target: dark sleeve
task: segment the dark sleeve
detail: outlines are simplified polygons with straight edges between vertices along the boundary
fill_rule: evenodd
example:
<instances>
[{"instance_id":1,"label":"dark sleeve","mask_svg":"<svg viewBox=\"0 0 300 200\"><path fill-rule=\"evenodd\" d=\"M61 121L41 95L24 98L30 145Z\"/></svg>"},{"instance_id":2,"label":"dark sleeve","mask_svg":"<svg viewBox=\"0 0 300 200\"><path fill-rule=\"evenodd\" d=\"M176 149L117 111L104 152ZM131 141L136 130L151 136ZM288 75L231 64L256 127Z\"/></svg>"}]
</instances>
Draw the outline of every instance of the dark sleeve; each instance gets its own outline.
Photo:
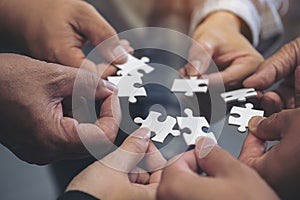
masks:
<instances>
[{"instance_id":1,"label":"dark sleeve","mask_svg":"<svg viewBox=\"0 0 300 200\"><path fill-rule=\"evenodd\" d=\"M58 200L101 200L94 197L89 194L79 191L69 191L65 193L58 198Z\"/></svg>"}]
</instances>

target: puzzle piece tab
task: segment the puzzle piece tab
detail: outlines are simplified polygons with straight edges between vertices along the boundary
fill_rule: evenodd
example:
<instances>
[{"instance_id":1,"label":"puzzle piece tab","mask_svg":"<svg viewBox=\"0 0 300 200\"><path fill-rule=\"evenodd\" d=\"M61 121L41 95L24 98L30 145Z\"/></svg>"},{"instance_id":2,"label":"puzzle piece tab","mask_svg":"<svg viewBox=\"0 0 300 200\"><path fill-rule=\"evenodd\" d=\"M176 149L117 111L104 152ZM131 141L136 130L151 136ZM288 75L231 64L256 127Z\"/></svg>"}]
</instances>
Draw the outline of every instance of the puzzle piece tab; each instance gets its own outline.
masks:
<instances>
[{"instance_id":1,"label":"puzzle piece tab","mask_svg":"<svg viewBox=\"0 0 300 200\"><path fill-rule=\"evenodd\" d=\"M253 104L249 103L245 104L246 108L234 106L231 110L230 113L231 115L235 114L239 115L239 117L229 116L228 124L232 125L236 125L239 126L238 131L242 133L246 132L246 129L251 118L255 116L264 116L264 111L258 110L253 109Z\"/></svg>"},{"instance_id":2,"label":"puzzle piece tab","mask_svg":"<svg viewBox=\"0 0 300 200\"><path fill-rule=\"evenodd\" d=\"M184 111L187 116L188 117L177 117L178 124L181 129L187 128L192 132L190 133L183 133L183 137L187 145L194 145L196 141L196 139L200 136L208 136L212 134L213 136L213 133L205 133L202 129L205 127L209 128L209 124L206 119L205 117L197 117L193 116L193 113L191 109L188 108Z\"/></svg>"},{"instance_id":3,"label":"puzzle piece tab","mask_svg":"<svg viewBox=\"0 0 300 200\"><path fill-rule=\"evenodd\" d=\"M146 127L150 129L150 131L154 132L155 134L155 136L151 139L154 141L158 142L163 143L166 137L170 134L171 134L175 137L180 135L180 131L178 130L173 130L173 128L176 123L176 119L170 116L167 116L166 120L164 122L160 122L158 119L161 115L161 113L157 112L151 111L145 120L139 117L135 118L134 121L135 123L142 124L141 127Z\"/></svg>"},{"instance_id":4,"label":"puzzle piece tab","mask_svg":"<svg viewBox=\"0 0 300 200\"><path fill-rule=\"evenodd\" d=\"M154 68L147 64L145 64L149 62L149 58L145 57L141 58L141 60L129 54L128 53L128 58L125 64L116 64L115 66L121 70L117 71L117 75L127 76L126 75L138 76L142 77L144 75L138 71L140 70L147 74L153 71L154 69Z\"/></svg>"},{"instance_id":5,"label":"puzzle piece tab","mask_svg":"<svg viewBox=\"0 0 300 200\"><path fill-rule=\"evenodd\" d=\"M254 88L243 88L245 89L240 89L223 93L222 92L221 96L227 104L228 103L236 101L240 102L244 102L248 99L246 98L256 97L257 95L257 93Z\"/></svg>"},{"instance_id":6,"label":"puzzle piece tab","mask_svg":"<svg viewBox=\"0 0 300 200\"><path fill-rule=\"evenodd\" d=\"M197 79L197 77L190 77L190 79L175 79L173 83L173 85L171 89L172 92L185 92L185 95L188 96L193 96L194 91L195 92L199 92L206 93L208 88L208 83L209 83L208 79Z\"/></svg>"},{"instance_id":7,"label":"puzzle piece tab","mask_svg":"<svg viewBox=\"0 0 300 200\"><path fill-rule=\"evenodd\" d=\"M109 81L118 86L118 96L121 97L129 97L129 102L134 103L138 102L137 101L136 97L139 96L148 96L144 87L135 87L135 84L141 84L143 83L141 77L139 76L131 76L125 75L127 76L111 76L107 78L108 80Z\"/></svg>"}]
</instances>

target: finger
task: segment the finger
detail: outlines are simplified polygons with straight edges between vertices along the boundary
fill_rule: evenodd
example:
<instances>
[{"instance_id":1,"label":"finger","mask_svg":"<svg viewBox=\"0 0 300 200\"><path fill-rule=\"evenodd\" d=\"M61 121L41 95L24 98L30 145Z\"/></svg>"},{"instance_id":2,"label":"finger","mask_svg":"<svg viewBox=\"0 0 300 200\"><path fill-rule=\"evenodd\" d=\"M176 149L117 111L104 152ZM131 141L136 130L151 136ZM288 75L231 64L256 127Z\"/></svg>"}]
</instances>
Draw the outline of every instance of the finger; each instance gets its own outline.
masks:
<instances>
[{"instance_id":1,"label":"finger","mask_svg":"<svg viewBox=\"0 0 300 200\"><path fill-rule=\"evenodd\" d=\"M283 108L284 110L284 103L279 95L275 92L266 92L261 99L261 103L260 107L263 109L264 109L266 117L267 116L269 116L275 113L280 112Z\"/></svg>"},{"instance_id":2,"label":"finger","mask_svg":"<svg viewBox=\"0 0 300 200\"><path fill-rule=\"evenodd\" d=\"M99 14L95 8L87 3L81 1L77 3L82 5L78 7L80 15L76 13L75 18L77 31L85 36L89 39L94 46L98 45L105 40L110 39L99 47L100 52L104 56L107 61L121 64L122 63L126 62L127 58L127 53L123 46L121 45L118 37L113 27Z\"/></svg>"},{"instance_id":3,"label":"finger","mask_svg":"<svg viewBox=\"0 0 300 200\"><path fill-rule=\"evenodd\" d=\"M136 131L128 137L118 149L101 160L104 163L115 169L126 173L126 174L133 170L140 161L142 160L149 145L149 129L143 128L141 128Z\"/></svg>"},{"instance_id":4,"label":"finger","mask_svg":"<svg viewBox=\"0 0 300 200\"><path fill-rule=\"evenodd\" d=\"M86 58L81 66L81 69L83 69L96 73L97 75L103 79L105 79L109 76L114 75L116 74L117 68L112 65L108 63L101 63L97 65L91 61L87 59Z\"/></svg>"},{"instance_id":5,"label":"finger","mask_svg":"<svg viewBox=\"0 0 300 200\"><path fill-rule=\"evenodd\" d=\"M206 72L210 65L213 53L213 46L207 41L203 42L203 40L202 39L194 42L193 43L189 51L189 55L188 58L189 62L185 65L186 71L188 76L197 76L202 74Z\"/></svg>"},{"instance_id":6,"label":"finger","mask_svg":"<svg viewBox=\"0 0 300 200\"><path fill-rule=\"evenodd\" d=\"M261 61L262 60L251 57L247 58L243 57L239 59L237 59L229 66L221 72L209 74L208 76L210 83L221 84L218 82L223 81L224 85L228 87L238 86L241 85L242 81L256 70ZM218 77L221 76L221 79Z\"/></svg>"},{"instance_id":7,"label":"finger","mask_svg":"<svg viewBox=\"0 0 300 200\"><path fill-rule=\"evenodd\" d=\"M62 97L71 96L72 94L76 96L83 96L89 99L102 99L114 93L117 88L115 85L107 81L103 80L97 75L84 69L76 69L64 67L65 66L55 65L55 69L59 75L57 79L54 83L50 89L54 90L54 94L57 94L57 96Z\"/></svg>"},{"instance_id":8,"label":"finger","mask_svg":"<svg viewBox=\"0 0 300 200\"><path fill-rule=\"evenodd\" d=\"M144 169L137 167L135 168L130 172L128 176L131 183L144 184L149 184L150 177L149 173L144 170Z\"/></svg>"},{"instance_id":9,"label":"finger","mask_svg":"<svg viewBox=\"0 0 300 200\"><path fill-rule=\"evenodd\" d=\"M73 47L62 46L60 50L55 54L56 59L58 62L67 66L78 68L80 67L86 58L84 54L80 48L72 46Z\"/></svg>"},{"instance_id":10,"label":"finger","mask_svg":"<svg viewBox=\"0 0 300 200\"><path fill-rule=\"evenodd\" d=\"M189 151L176 158L171 160L169 165L163 170L161 181L158 188L157 195L158 199L198 199L200 195L204 200L207 194L211 194L212 191L209 191L215 186L215 182L207 177L201 177L196 173L198 168L196 159L194 151Z\"/></svg>"},{"instance_id":11,"label":"finger","mask_svg":"<svg viewBox=\"0 0 300 200\"><path fill-rule=\"evenodd\" d=\"M187 75L186 68L180 68L178 71L180 77L186 77Z\"/></svg>"},{"instance_id":12,"label":"finger","mask_svg":"<svg viewBox=\"0 0 300 200\"><path fill-rule=\"evenodd\" d=\"M135 53L134 52L134 50L131 46L129 41L124 39L122 39L121 41L120 39L120 44L124 47L125 51L131 54Z\"/></svg>"},{"instance_id":13,"label":"finger","mask_svg":"<svg viewBox=\"0 0 300 200\"><path fill-rule=\"evenodd\" d=\"M285 132L284 131L288 125L289 121L290 121L291 117L293 117L290 111L283 111L279 113L276 113L267 118L261 117L253 117L249 122L249 131L254 135L259 138L263 140L273 141L274 140L281 140Z\"/></svg>"},{"instance_id":14,"label":"finger","mask_svg":"<svg viewBox=\"0 0 300 200\"><path fill-rule=\"evenodd\" d=\"M250 133L249 133L246 138L243 144L241 152L238 159L244 163L248 165L253 167L256 166L259 161L261 156L264 154L267 147L267 142L261 140Z\"/></svg>"},{"instance_id":15,"label":"finger","mask_svg":"<svg viewBox=\"0 0 300 200\"><path fill-rule=\"evenodd\" d=\"M167 162L166 160L160 152L152 142L150 142L145 159L148 170L152 172L150 179L150 183L159 183L161 179L162 171L162 170L165 166Z\"/></svg>"},{"instance_id":16,"label":"finger","mask_svg":"<svg viewBox=\"0 0 300 200\"><path fill-rule=\"evenodd\" d=\"M100 113L100 117L95 124L85 123L78 123L78 121L74 119L60 116L61 115L55 116L55 121L57 120L56 124L58 124L58 130L61 140L59 143L62 148L63 156L67 158L70 158L87 155L88 151L94 155L92 156L99 158L106 154L113 144L113 142L118 132L120 121L121 115L119 107L119 103L117 95L111 95L106 98L102 104L101 112ZM79 112L73 109L73 113L76 119L81 117L82 112L78 113Z\"/></svg>"},{"instance_id":17,"label":"finger","mask_svg":"<svg viewBox=\"0 0 300 200\"><path fill-rule=\"evenodd\" d=\"M119 130L119 126L121 121L121 115L122 117L119 99L116 93L114 93L114 94L105 99L104 100L101 106L100 113L100 115L95 124L104 132L109 139L109 140L113 142Z\"/></svg>"},{"instance_id":18,"label":"finger","mask_svg":"<svg viewBox=\"0 0 300 200\"><path fill-rule=\"evenodd\" d=\"M199 166L202 170L210 176L218 177L224 176L222 177L227 176L233 173L234 170L240 166L238 161L226 151L217 146L217 144L216 139L212 137L202 136L201 136L196 143L196 147L194 152Z\"/></svg>"},{"instance_id":19,"label":"finger","mask_svg":"<svg viewBox=\"0 0 300 200\"><path fill-rule=\"evenodd\" d=\"M107 79L108 76L112 76L116 74L117 70L117 68L112 65L108 63L101 63L101 64L96 65L97 73L102 79Z\"/></svg>"},{"instance_id":20,"label":"finger","mask_svg":"<svg viewBox=\"0 0 300 200\"><path fill-rule=\"evenodd\" d=\"M294 72L296 67L300 63L297 63L298 59L299 52L299 42L296 40L281 48L280 50L268 59L260 66L256 73L244 81L244 87L253 87L259 89L266 89L276 82L288 76Z\"/></svg>"},{"instance_id":21,"label":"finger","mask_svg":"<svg viewBox=\"0 0 300 200\"><path fill-rule=\"evenodd\" d=\"M300 67L299 65L296 69L295 74L295 108L296 108L300 107Z\"/></svg>"},{"instance_id":22,"label":"finger","mask_svg":"<svg viewBox=\"0 0 300 200\"><path fill-rule=\"evenodd\" d=\"M283 101L284 106L282 106L286 109L291 109L295 108L295 89L288 86L283 85L274 91L280 96L282 103Z\"/></svg>"},{"instance_id":23,"label":"finger","mask_svg":"<svg viewBox=\"0 0 300 200\"><path fill-rule=\"evenodd\" d=\"M167 162L166 160L160 152L152 142L150 142L147 152L147 153L145 157L147 167L149 171L156 171L161 169L165 166Z\"/></svg>"}]
</instances>

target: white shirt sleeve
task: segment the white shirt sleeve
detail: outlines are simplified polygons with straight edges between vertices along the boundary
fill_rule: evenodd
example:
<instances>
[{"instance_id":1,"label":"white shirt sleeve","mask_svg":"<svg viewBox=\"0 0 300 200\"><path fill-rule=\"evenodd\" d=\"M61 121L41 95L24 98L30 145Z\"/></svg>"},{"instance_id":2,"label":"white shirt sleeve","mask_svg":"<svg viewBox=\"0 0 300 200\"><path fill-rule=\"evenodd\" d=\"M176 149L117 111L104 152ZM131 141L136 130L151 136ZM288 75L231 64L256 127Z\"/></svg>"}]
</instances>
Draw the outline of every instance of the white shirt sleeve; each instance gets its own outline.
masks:
<instances>
[{"instance_id":1,"label":"white shirt sleeve","mask_svg":"<svg viewBox=\"0 0 300 200\"><path fill-rule=\"evenodd\" d=\"M195 30L196 26L208 15L213 12L221 10L225 10L231 12L235 14L245 21L249 28L251 32L252 36L252 44L256 47L265 41L271 38L279 38L278 36L283 35L283 27L280 15L284 14L286 12L288 5L288 0L202 0L201 3L199 2L193 13L191 24L191 31Z\"/></svg>"}]
</instances>

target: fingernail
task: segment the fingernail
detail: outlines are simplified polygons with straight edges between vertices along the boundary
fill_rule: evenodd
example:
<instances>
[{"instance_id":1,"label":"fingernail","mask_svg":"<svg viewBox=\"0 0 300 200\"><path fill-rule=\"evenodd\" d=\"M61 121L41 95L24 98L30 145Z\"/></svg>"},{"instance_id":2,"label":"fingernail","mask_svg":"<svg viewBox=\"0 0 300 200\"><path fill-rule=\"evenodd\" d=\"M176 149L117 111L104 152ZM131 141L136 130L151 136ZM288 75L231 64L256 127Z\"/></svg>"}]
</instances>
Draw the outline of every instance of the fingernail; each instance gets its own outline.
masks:
<instances>
[{"instance_id":1,"label":"fingernail","mask_svg":"<svg viewBox=\"0 0 300 200\"><path fill-rule=\"evenodd\" d=\"M134 135L136 137L143 140L149 140L150 138L150 134L151 136L150 130L147 128L141 128L137 130Z\"/></svg>"},{"instance_id":2,"label":"fingernail","mask_svg":"<svg viewBox=\"0 0 300 200\"><path fill-rule=\"evenodd\" d=\"M193 60L192 62L191 60L191 63L193 66L197 71L198 73L202 72L200 71L201 65L201 61L197 60Z\"/></svg>"},{"instance_id":3,"label":"fingernail","mask_svg":"<svg viewBox=\"0 0 300 200\"><path fill-rule=\"evenodd\" d=\"M119 45L113 49L112 53L116 60L117 59L127 58L127 54L128 54L124 48L123 46Z\"/></svg>"},{"instance_id":4,"label":"fingernail","mask_svg":"<svg viewBox=\"0 0 300 200\"><path fill-rule=\"evenodd\" d=\"M259 124L264 120L267 118L264 117L259 116L255 117L251 118L251 119L248 124L249 129L250 131L254 131Z\"/></svg>"},{"instance_id":5,"label":"fingernail","mask_svg":"<svg viewBox=\"0 0 300 200\"><path fill-rule=\"evenodd\" d=\"M117 90L117 86L114 84L108 81L104 81L104 86L109 90L112 92L116 91Z\"/></svg>"},{"instance_id":6,"label":"fingernail","mask_svg":"<svg viewBox=\"0 0 300 200\"><path fill-rule=\"evenodd\" d=\"M217 145L217 141L215 137L212 133L209 133L209 134L205 136L201 136L196 139L196 149L198 152L198 157L201 159L205 158L208 155L215 145Z\"/></svg>"}]
</instances>

